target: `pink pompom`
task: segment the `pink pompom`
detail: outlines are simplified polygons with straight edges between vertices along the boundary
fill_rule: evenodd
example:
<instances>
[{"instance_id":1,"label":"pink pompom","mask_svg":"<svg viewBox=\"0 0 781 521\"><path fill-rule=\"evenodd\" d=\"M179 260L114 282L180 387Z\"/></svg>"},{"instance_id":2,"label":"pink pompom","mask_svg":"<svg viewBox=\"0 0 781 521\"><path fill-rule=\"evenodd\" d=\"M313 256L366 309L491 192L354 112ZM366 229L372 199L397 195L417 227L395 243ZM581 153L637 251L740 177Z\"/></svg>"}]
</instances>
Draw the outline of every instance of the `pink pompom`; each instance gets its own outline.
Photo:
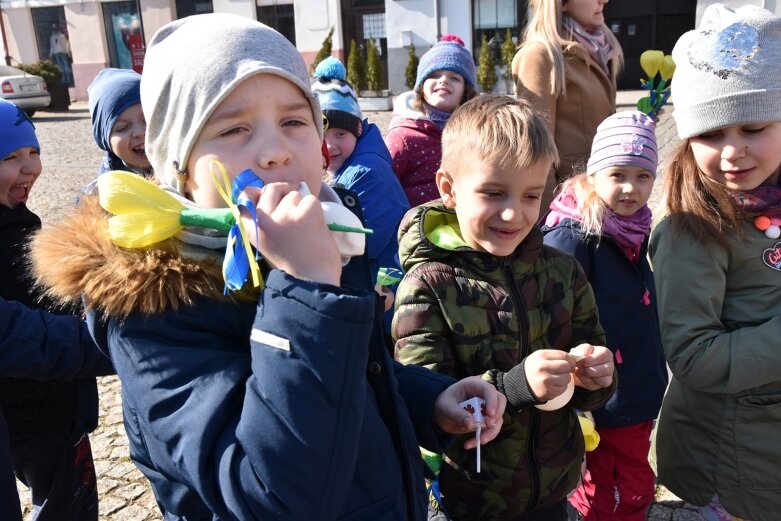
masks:
<instances>
[{"instance_id":1,"label":"pink pompom","mask_svg":"<svg viewBox=\"0 0 781 521\"><path fill-rule=\"evenodd\" d=\"M444 34L440 39L441 42L455 42L461 45L461 46L465 46L464 41L458 36L454 34Z\"/></svg>"}]
</instances>

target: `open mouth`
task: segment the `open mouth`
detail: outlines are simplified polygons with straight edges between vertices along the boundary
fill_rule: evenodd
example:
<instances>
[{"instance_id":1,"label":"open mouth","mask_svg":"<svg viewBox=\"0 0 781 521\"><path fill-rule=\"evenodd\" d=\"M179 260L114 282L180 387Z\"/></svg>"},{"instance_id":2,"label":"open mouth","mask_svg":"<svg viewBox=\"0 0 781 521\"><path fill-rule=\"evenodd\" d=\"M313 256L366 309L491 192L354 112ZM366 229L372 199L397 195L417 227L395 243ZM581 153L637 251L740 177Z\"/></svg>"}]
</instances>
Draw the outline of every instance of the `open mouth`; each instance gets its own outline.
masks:
<instances>
[{"instance_id":1,"label":"open mouth","mask_svg":"<svg viewBox=\"0 0 781 521\"><path fill-rule=\"evenodd\" d=\"M12 198L21 202L25 202L29 197L30 190L32 186L32 183L23 183L12 186L9 190L9 194Z\"/></svg>"},{"instance_id":2,"label":"open mouth","mask_svg":"<svg viewBox=\"0 0 781 521\"><path fill-rule=\"evenodd\" d=\"M135 154L144 159L148 159L147 158L145 151L145 146L142 144L132 148L132 150Z\"/></svg>"}]
</instances>

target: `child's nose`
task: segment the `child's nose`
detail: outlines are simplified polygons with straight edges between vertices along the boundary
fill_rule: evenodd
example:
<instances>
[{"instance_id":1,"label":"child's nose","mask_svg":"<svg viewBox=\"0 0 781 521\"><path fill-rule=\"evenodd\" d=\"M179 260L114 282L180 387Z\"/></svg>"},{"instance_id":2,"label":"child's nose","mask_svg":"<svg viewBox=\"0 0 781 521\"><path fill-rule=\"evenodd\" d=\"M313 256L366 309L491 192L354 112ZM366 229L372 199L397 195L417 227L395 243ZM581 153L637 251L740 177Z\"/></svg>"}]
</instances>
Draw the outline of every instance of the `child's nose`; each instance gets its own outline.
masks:
<instances>
[{"instance_id":1,"label":"child's nose","mask_svg":"<svg viewBox=\"0 0 781 521\"><path fill-rule=\"evenodd\" d=\"M747 147L744 143L729 143L722 148L721 154L721 158L730 161L743 157L746 153Z\"/></svg>"},{"instance_id":2,"label":"child's nose","mask_svg":"<svg viewBox=\"0 0 781 521\"><path fill-rule=\"evenodd\" d=\"M258 165L262 168L270 168L282 166L290 162L292 155L290 148L280 137L268 136L266 138L257 140L256 146L258 151L257 156Z\"/></svg>"}]
</instances>

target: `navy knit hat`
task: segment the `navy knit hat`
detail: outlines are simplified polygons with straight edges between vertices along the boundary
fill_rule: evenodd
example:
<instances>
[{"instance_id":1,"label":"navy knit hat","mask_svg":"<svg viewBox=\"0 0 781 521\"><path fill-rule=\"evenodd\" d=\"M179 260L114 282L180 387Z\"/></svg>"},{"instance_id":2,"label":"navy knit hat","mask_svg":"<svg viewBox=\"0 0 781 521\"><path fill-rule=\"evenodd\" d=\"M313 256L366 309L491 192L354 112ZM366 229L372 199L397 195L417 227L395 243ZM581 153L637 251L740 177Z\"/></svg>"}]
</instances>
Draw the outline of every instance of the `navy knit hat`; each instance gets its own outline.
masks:
<instances>
[{"instance_id":1,"label":"navy knit hat","mask_svg":"<svg viewBox=\"0 0 781 521\"><path fill-rule=\"evenodd\" d=\"M129 168L112 150L110 142L111 132L117 120L125 110L140 103L140 85L141 77L137 72L127 69L106 68L101 70L87 89L89 100L89 109L91 118L93 139L99 148L107 152L100 170L102 172L112 170L125 170Z\"/></svg>"},{"instance_id":2,"label":"navy knit hat","mask_svg":"<svg viewBox=\"0 0 781 521\"><path fill-rule=\"evenodd\" d=\"M36 135L34 126L31 120L24 111L13 103L0 97L0 159L4 158L16 150L27 147L32 147L36 149L40 152L40 146Z\"/></svg>"},{"instance_id":3,"label":"navy knit hat","mask_svg":"<svg viewBox=\"0 0 781 521\"><path fill-rule=\"evenodd\" d=\"M472 88L476 88L476 81L475 64L471 55L464 46L464 42L457 36L452 34L446 34L430 49L420 58L417 73L415 88L419 88L426 79L433 73L440 70L447 70L459 73Z\"/></svg>"},{"instance_id":4,"label":"navy knit hat","mask_svg":"<svg viewBox=\"0 0 781 521\"><path fill-rule=\"evenodd\" d=\"M362 131L362 112L358 104L355 92L346 79L346 70L343 64L335 57L330 57L320 62L314 72L315 81L312 85L312 91L318 97L323 113L327 120L328 128L339 128L350 132L359 138Z\"/></svg>"}]
</instances>

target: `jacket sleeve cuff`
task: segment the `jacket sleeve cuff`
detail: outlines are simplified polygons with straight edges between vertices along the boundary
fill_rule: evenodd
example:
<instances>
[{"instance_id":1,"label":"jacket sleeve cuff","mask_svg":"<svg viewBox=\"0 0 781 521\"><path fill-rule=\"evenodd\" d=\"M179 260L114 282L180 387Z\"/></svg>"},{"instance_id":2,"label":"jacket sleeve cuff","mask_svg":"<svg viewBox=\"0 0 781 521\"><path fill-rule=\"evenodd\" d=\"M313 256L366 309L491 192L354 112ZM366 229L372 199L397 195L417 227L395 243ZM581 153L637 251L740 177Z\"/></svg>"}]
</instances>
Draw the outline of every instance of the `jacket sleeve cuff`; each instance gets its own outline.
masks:
<instances>
[{"instance_id":1,"label":"jacket sleeve cuff","mask_svg":"<svg viewBox=\"0 0 781 521\"><path fill-rule=\"evenodd\" d=\"M504 373L500 372L496 374L496 388L507 397L507 402L506 411L512 414L517 414L523 409L533 405L540 404L545 402L538 399L531 390L526 379L524 367L525 360L514 367L509 371Z\"/></svg>"}]
</instances>

